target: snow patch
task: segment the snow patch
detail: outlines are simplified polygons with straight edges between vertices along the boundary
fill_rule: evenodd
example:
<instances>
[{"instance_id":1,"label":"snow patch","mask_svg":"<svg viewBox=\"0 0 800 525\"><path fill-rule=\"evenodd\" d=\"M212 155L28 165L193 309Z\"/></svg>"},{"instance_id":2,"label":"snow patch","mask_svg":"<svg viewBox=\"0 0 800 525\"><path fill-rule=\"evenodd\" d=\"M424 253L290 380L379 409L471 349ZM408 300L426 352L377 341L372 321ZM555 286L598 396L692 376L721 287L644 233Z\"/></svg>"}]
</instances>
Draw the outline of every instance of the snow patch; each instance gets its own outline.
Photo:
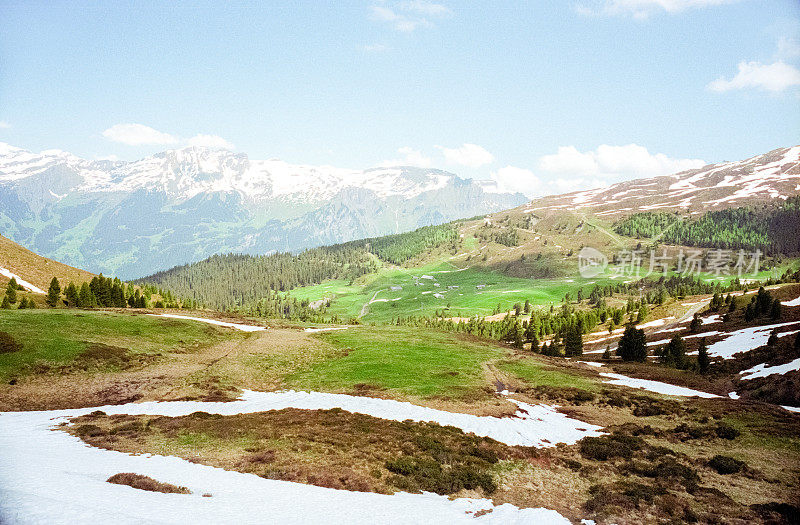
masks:
<instances>
[{"instance_id":1,"label":"snow patch","mask_svg":"<svg viewBox=\"0 0 800 525\"><path fill-rule=\"evenodd\" d=\"M391 495L340 490L269 479L194 463L177 457L145 454L133 455L88 446L78 438L52 429L58 421L95 410L85 409L33 412L0 413L0 522L64 524L81 523L106 523L125 524L158 523L180 524L185 523L209 524L224 523L257 524L265 521L290 524L308 523L327 525L331 523L548 523L569 524L557 511L540 508L520 509L509 504L495 506L489 499L467 498L454 499L429 493L419 494L398 493ZM119 472L133 472L189 488L193 494L166 494L144 491L105 482L108 477ZM175 407L175 402L99 407L110 413L141 413L158 405ZM207 403L177 402L182 406L178 412L187 414L207 407ZM476 518L478 511L490 511Z\"/></svg>"},{"instance_id":2,"label":"snow patch","mask_svg":"<svg viewBox=\"0 0 800 525\"><path fill-rule=\"evenodd\" d=\"M642 389L657 393L674 396L691 397L714 398L719 397L717 395L687 388L656 381L633 378L618 374L601 372L600 376L610 378L606 383Z\"/></svg>"},{"instance_id":3,"label":"snow patch","mask_svg":"<svg viewBox=\"0 0 800 525\"><path fill-rule=\"evenodd\" d=\"M45 291L26 281L17 275L13 273L9 270L5 268L0 267L0 274L10 279L15 278L18 284L30 291L34 293L42 294L46 294Z\"/></svg>"},{"instance_id":4,"label":"snow patch","mask_svg":"<svg viewBox=\"0 0 800 525\"><path fill-rule=\"evenodd\" d=\"M221 321L205 318L196 317L173 314L147 314L147 315L170 318L197 321L225 327L229 327L243 331L250 332L261 331L266 330L266 327L260 326L241 324Z\"/></svg>"},{"instance_id":5,"label":"snow patch","mask_svg":"<svg viewBox=\"0 0 800 525\"><path fill-rule=\"evenodd\" d=\"M741 376L741 380L748 380L756 378L764 377L775 374L779 374L782 375L788 372L800 370L800 357L788 363L774 366L769 366L765 363L757 365L747 370L740 372Z\"/></svg>"}]
</instances>

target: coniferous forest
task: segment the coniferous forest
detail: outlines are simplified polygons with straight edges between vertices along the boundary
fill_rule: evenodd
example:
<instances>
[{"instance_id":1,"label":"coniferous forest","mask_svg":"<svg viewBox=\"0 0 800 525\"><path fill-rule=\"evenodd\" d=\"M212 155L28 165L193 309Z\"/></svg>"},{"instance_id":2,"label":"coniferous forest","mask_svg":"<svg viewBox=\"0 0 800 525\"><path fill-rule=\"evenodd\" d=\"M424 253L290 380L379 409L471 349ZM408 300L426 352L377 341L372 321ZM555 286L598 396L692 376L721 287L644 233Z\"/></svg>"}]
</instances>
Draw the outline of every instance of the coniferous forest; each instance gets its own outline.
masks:
<instances>
[{"instance_id":1,"label":"coniferous forest","mask_svg":"<svg viewBox=\"0 0 800 525\"><path fill-rule=\"evenodd\" d=\"M793 254L800 251L800 239L796 234L800 229L800 197L793 197L777 205L769 205L758 207L748 206L708 212L697 219L685 219L674 213L662 212L658 213L648 212L635 214L616 223L613 228L619 234L637 238L651 238L658 237L661 242L680 245L727 249L761 250L769 254Z\"/></svg>"}]
</instances>

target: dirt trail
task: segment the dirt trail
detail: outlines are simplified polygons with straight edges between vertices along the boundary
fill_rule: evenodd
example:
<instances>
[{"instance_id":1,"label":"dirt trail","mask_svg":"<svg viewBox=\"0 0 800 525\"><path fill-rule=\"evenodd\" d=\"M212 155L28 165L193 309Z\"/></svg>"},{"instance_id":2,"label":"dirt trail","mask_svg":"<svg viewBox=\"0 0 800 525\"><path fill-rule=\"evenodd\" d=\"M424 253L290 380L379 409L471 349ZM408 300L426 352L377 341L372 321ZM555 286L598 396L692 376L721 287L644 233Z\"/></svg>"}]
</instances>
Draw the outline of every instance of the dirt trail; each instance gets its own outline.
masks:
<instances>
[{"instance_id":1,"label":"dirt trail","mask_svg":"<svg viewBox=\"0 0 800 525\"><path fill-rule=\"evenodd\" d=\"M82 407L145 400L173 400L185 398L199 399L210 398L218 400L236 397L240 388L262 389L279 387L276 377L286 368L274 367L274 374L267 365L261 371L249 366L251 361L276 359L290 350L300 363L305 362L305 356L324 351L324 347L309 335L292 329L273 329L268 331L245 333L231 331L230 337L216 344L190 351L169 353L139 368L112 372L77 371L61 374L57 372L23 377L14 385L0 385L0 410L35 410Z\"/></svg>"},{"instance_id":2,"label":"dirt trail","mask_svg":"<svg viewBox=\"0 0 800 525\"><path fill-rule=\"evenodd\" d=\"M376 291L370 300L363 305L360 312L358 316L359 319L366 315L369 311L369 305L373 303L380 292L385 291L384 289L381 289Z\"/></svg>"}]
</instances>

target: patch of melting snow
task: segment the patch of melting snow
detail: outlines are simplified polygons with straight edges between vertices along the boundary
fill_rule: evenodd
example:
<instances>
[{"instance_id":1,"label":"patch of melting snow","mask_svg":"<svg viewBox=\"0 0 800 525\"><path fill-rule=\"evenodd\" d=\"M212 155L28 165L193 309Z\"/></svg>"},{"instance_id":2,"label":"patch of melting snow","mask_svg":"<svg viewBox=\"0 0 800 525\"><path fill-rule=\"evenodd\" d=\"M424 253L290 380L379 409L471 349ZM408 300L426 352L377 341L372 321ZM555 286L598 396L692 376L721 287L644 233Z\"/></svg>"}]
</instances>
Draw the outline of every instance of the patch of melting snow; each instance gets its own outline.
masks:
<instances>
[{"instance_id":1,"label":"patch of melting snow","mask_svg":"<svg viewBox=\"0 0 800 525\"><path fill-rule=\"evenodd\" d=\"M655 333L659 333L657 334L663 333L679 331L681 331L685 329L682 327L674 327L676 328L672 328L660 330Z\"/></svg>"},{"instance_id":2,"label":"patch of melting snow","mask_svg":"<svg viewBox=\"0 0 800 525\"><path fill-rule=\"evenodd\" d=\"M18 284L24 288L34 293L43 294L47 293L45 291L28 282L12 272L6 268L0 267L0 274L8 278L8 279L15 278Z\"/></svg>"},{"instance_id":3,"label":"patch of melting snow","mask_svg":"<svg viewBox=\"0 0 800 525\"><path fill-rule=\"evenodd\" d=\"M223 414L251 413L284 408L325 409L334 407L393 420L437 421L511 444L551 446L558 442L573 443L583 437L601 434L600 427L572 419L545 405L530 405L512 400L520 407L515 417L501 418L457 414L396 401L316 392L283 392L263 393L247 391L235 402L151 402L52 411L0 413L0 523L68 523L85 522L108 523L262 523L267 515L270 522L293 523L517 523L570 523L556 511L540 508L521 509L509 504L494 506L489 499L461 498L453 500L432 493L387 495L340 490L269 479L189 462L181 458L147 454L133 455L91 447L77 438L52 428L62 421L100 409L109 414L184 416L196 411ZM154 493L105 482L108 477L119 472L133 472L191 489L192 495ZM476 518L477 511L491 511Z\"/></svg>"},{"instance_id":4,"label":"patch of melting snow","mask_svg":"<svg viewBox=\"0 0 800 525\"><path fill-rule=\"evenodd\" d=\"M794 299L789 301L783 301L780 303L784 306L788 306L792 307L796 306L800 306L800 297L798 297Z\"/></svg>"},{"instance_id":5,"label":"patch of melting snow","mask_svg":"<svg viewBox=\"0 0 800 525\"><path fill-rule=\"evenodd\" d=\"M4 467L0 473L0 523L45 523L52 524L95 523L133 524L150 523L231 523L254 524L266 521L284 523L472 523L570 523L555 511L541 508L522 509L506 504L495 507L489 499L465 498L452 500L432 493L417 494L399 493L392 495L339 490L269 479L193 463L180 458L155 455L133 455L86 446L81 440L66 433L51 430L54 423L47 412L2 414L4 423L0 429L0 458ZM108 477L119 472L133 472L149 476L160 481L188 487L191 495L148 492L105 482ZM491 511L481 517L474 517L478 511Z\"/></svg>"},{"instance_id":6,"label":"patch of melting snow","mask_svg":"<svg viewBox=\"0 0 800 525\"><path fill-rule=\"evenodd\" d=\"M652 321L637 325L636 328L640 329L652 327L663 326L669 320L674 319L674 316L670 316L665 318L657 319Z\"/></svg>"},{"instance_id":7,"label":"patch of melting snow","mask_svg":"<svg viewBox=\"0 0 800 525\"><path fill-rule=\"evenodd\" d=\"M604 363L596 362L578 361L578 363L594 367L602 367Z\"/></svg>"},{"instance_id":8,"label":"patch of melting snow","mask_svg":"<svg viewBox=\"0 0 800 525\"><path fill-rule=\"evenodd\" d=\"M703 325L715 323L722 322L721 316L719 314L715 314L701 319Z\"/></svg>"},{"instance_id":9,"label":"patch of melting snow","mask_svg":"<svg viewBox=\"0 0 800 525\"><path fill-rule=\"evenodd\" d=\"M741 397L735 392L731 392L727 394L729 398L735 400L737 400Z\"/></svg>"},{"instance_id":10,"label":"patch of melting snow","mask_svg":"<svg viewBox=\"0 0 800 525\"><path fill-rule=\"evenodd\" d=\"M748 380L756 378L764 377L775 374L779 374L782 375L788 372L800 370L800 357L788 363L774 366L769 366L765 363L757 365L747 370L740 372L741 380Z\"/></svg>"},{"instance_id":11,"label":"patch of melting snow","mask_svg":"<svg viewBox=\"0 0 800 525\"><path fill-rule=\"evenodd\" d=\"M642 389L661 394L686 397L691 397L714 398L719 397L717 395L679 386L669 384L657 381L633 378L615 373L600 372L600 376L611 379L606 383Z\"/></svg>"},{"instance_id":12,"label":"patch of melting snow","mask_svg":"<svg viewBox=\"0 0 800 525\"><path fill-rule=\"evenodd\" d=\"M745 328L732 332L724 339L708 346L708 352L710 356L728 359L732 358L736 353L749 351L766 344L770 334L773 329L798 324L800 321L789 322ZM789 334L786 333L782 334L778 334L778 337Z\"/></svg>"},{"instance_id":13,"label":"patch of melting snow","mask_svg":"<svg viewBox=\"0 0 800 525\"><path fill-rule=\"evenodd\" d=\"M266 327L220 321L212 319L172 314L168 314L148 314L147 315L170 318L188 320L198 321L220 326L234 328L242 331L251 332L266 330Z\"/></svg>"},{"instance_id":14,"label":"patch of melting snow","mask_svg":"<svg viewBox=\"0 0 800 525\"><path fill-rule=\"evenodd\" d=\"M800 413L800 407L782 406L781 407L788 411L799 413Z\"/></svg>"}]
</instances>

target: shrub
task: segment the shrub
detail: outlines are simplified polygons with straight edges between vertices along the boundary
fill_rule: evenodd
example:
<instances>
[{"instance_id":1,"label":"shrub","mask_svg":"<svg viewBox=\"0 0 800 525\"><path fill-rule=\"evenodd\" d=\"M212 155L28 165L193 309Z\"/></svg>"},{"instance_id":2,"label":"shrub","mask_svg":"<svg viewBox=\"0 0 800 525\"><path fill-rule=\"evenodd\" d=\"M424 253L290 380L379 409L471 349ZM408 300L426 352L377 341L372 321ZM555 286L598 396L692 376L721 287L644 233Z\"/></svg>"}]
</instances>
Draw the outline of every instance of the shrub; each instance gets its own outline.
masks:
<instances>
[{"instance_id":1,"label":"shrub","mask_svg":"<svg viewBox=\"0 0 800 525\"><path fill-rule=\"evenodd\" d=\"M721 455L717 455L709 460L708 465L720 474L725 475L737 473L741 471L746 465L746 463L731 457Z\"/></svg>"},{"instance_id":2,"label":"shrub","mask_svg":"<svg viewBox=\"0 0 800 525\"><path fill-rule=\"evenodd\" d=\"M192 493L185 487L160 482L143 475L132 473L118 473L107 479L107 482L117 484L126 485L137 489L155 492L170 493L188 494Z\"/></svg>"},{"instance_id":3,"label":"shrub","mask_svg":"<svg viewBox=\"0 0 800 525\"><path fill-rule=\"evenodd\" d=\"M740 435L740 431L733 427L727 424L723 423L719 423L714 431L718 437L724 439L732 440Z\"/></svg>"},{"instance_id":4,"label":"shrub","mask_svg":"<svg viewBox=\"0 0 800 525\"><path fill-rule=\"evenodd\" d=\"M96 425L90 424L84 424L76 427L75 431L78 436L83 437L94 437L102 435L105 433L102 428Z\"/></svg>"},{"instance_id":5,"label":"shrub","mask_svg":"<svg viewBox=\"0 0 800 525\"><path fill-rule=\"evenodd\" d=\"M7 332L0 331L0 354L11 353L16 352L22 349L22 345L15 340L12 335Z\"/></svg>"},{"instance_id":6,"label":"shrub","mask_svg":"<svg viewBox=\"0 0 800 525\"><path fill-rule=\"evenodd\" d=\"M638 437L613 434L611 436L591 437L583 438L580 442L580 452L585 458L603 461L616 457L628 459L632 456L634 451L640 449L644 444L644 440Z\"/></svg>"}]
</instances>

